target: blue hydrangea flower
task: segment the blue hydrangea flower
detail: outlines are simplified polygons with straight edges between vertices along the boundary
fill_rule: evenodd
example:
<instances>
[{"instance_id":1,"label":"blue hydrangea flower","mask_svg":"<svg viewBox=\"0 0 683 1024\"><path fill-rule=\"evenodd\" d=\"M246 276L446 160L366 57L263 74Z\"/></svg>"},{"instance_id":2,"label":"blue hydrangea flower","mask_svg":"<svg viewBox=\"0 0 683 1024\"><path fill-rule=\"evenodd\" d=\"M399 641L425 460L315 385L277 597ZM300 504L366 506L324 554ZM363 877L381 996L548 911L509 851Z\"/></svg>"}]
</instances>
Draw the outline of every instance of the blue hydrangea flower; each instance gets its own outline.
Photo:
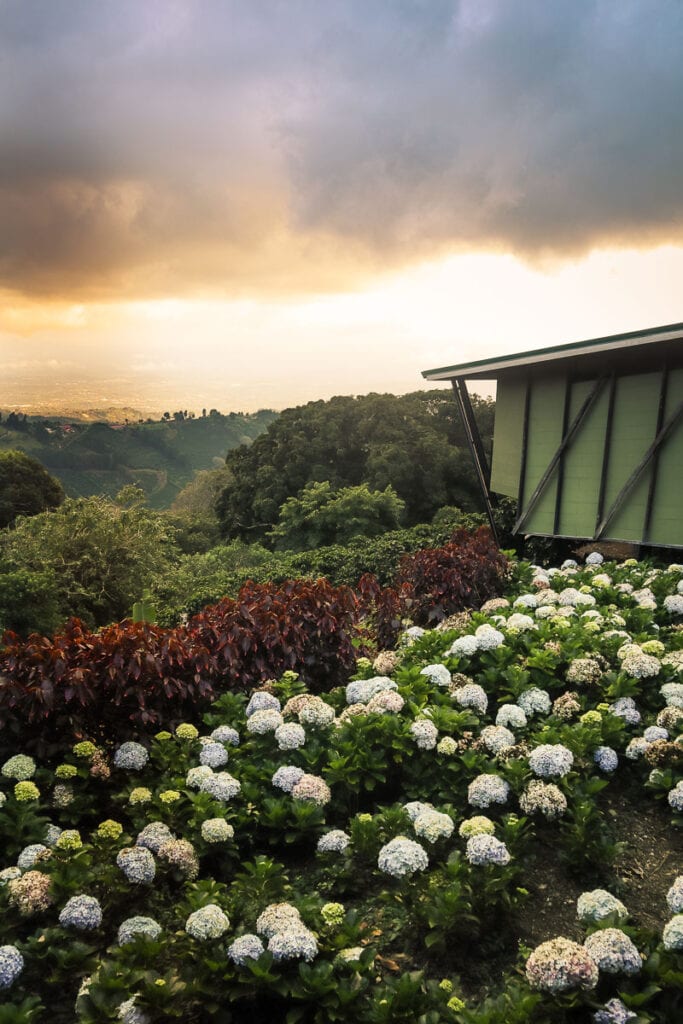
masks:
<instances>
[{"instance_id":1,"label":"blue hydrangea flower","mask_svg":"<svg viewBox=\"0 0 683 1024\"><path fill-rule=\"evenodd\" d=\"M272 785L290 794L294 788L305 774L304 770L296 766L287 765L279 767L272 777Z\"/></svg>"},{"instance_id":2,"label":"blue hydrangea flower","mask_svg":"<svg viewBox=\"0 0 683 1024\"><path fill-rule=\"evenodd\" d=\"M345 851L350 842L350 838L344 831L336 829L324 834L319 839L317 845L318 852L325 853L341 853Z\"/></svg>"},{"instance_id":3,"label":"blue hydrangea flower","mask_svg":"<svg viewBox=\"0 0 683 1024\"><path fill-rule=\"evenodd\" d=\"M173 834L169 828L165 823L158 821L150 823L141 830L136 839L136 846L145 848L155 854L157 854L163 845L174 838Z\"/></svg>"},{"instance_id":4,"label":"blue hydrangea flower","mask_svg":"<svg viewBox=\"0 0 683 1024\"><path fill-rule=\"evenodd\" d=\"M468 683L463 686L456 689L453 693L453 698L459 706L473 709L478 714L485 715L488 705L488 698L484 690L479 684L473 683Z\"/></svg>"},{"instance_id":5,"label":"blue hydrangea flower","mask_svg":"<svg viewBox=\"0 0 683 1024\"><path fill-rule=\"evenodd\" d=\"M518 705L522 708L528 718L535 714L548 714L551 708L551 700L548 692L536 687L531 687L520 694L517 701Z\"/></svg>"},{"instance_id":6,"label":"blue hydrangea flower","mask_svg":"<svg viewBox=\"0 0 683 1024\"><path fill-rule=\"evenodd\" d=\"M20 853L17 860L17 866L23 871L29 870L41 859L43 855L48 853L48 848L44 845L40 843L34 843L24 848Z\"/></svg>"},{"instance_id":7,"label":"blue hydrangea flower","mask_svg":"<svg viewBox=\"0 0 683 1024\"><path fill-rule=\"evenodd\" d=\"M305 926L301 918L300 913L296 907L285 902L268 905L258 918L256 924L256 931L267 938L271 938L275 934L289 930L304 930Z\"/></svg>"},{"instance_id":8,"label":"blue hydrangea flower","mask_svg":"<svg viewBox=\"0 0 683 1024\"><path fill-rule=\"evenodd\" d=\"M285 723L277 728L275 732L275 737L279 750L285 750L296 749L304 745L306 740L306 733L303 727L297 723Z\"/></svg>"},{"instance_id":9,"label":"blue hydrangea flower","mask_svg":"<svg viewBox=\"0 0 683 1024\"><path fill-rule=\"evenodd\" d=\"M223 802L227 802L235 796L241 791L241 783L228 772L222 772L213 775L203 780L200 787L201 791L207 793L216 799Z\"/></svg>"},{"instance_id":10,"label":"blue hydrangea flower","mask_svg":"<svg viewBox=\"0 0 683 1024\"><path fill-rule=\"evenodd\" d=\"M21 973L24 966L24 959L22 955L16 947L12 945L4 945L0 947L0 989L5 989L10 987Z\"/></svg>"},{"instance_id":11,"label":"blue hydrangea flower","mask_svg":"<svg viewBox=\"0 0 683 1024\"><path fill-rule=\"evenodd\" d=\"M357 703L366 704L377 694L386 690L397 690L397 684L387 676L378 676L364 680L355 680L347 684L346 689L346 701L349 706Z\"/></svg>"},{"instance_id":12,"label":"blue hydrangea flower","mask_svg":"<svg viewBox=\"0 0 683 1024\"><path fill-rule=\"evenodd\" d=\"M615 915L624 922L628 916L627 908L621 901L604 889L596 889L581 894L577 901L577 915L584 924L594 924L602 921L611 915Z\"/></svg>"},{"instance_id":13,"label":"blue hydrangea flower","mask_svg":"<svg viewBox=\"0 0 683 1024\"><path fill-rule=\"evenodd\" d=\"M466 854L467 859L471 864L479 866L493 864L503 866L508 864L511 858L505 843L488 834L472 835L467 841Z\"/></svg>"},{"instance_id":14,"label":"blue hydrangea flower","mask_svg":"<svg viewBox=\"0 0 683 1024\"><path fill-rule=\"evenodd\" d=\"M121 849L117 855L116 863L128 880L134 884L149 884L155 879L156 869L154 858L150 850L143 846Z\"/></svg>"},{"instance_id":15,"label":"blue hydrangea flower","mask_svg":"<svg viewBox=\"0 0 683 1024\"><path fill-rule=\"evenodd\" d=\"M672 885L669 889L666 897L668 906L672 914L680 914L683 910L683 874L676 877Z\"/></svg>"},{"instance_id":16,"label":"blue hydrangea flower","mask_svg":"<svg viewBox=\"0 0 683 1024\"><path fill-rule=\"evenodd\" d=\"M210 738L216 742L223 744L234 746L238 746L240 741L239 732L235 729L226 725L221 725L212 731Z\"/></svg>"},{"instance_id":17,"label":"blue hydrangea flower","mask_svg":"<svg viewBox=\"0 0 683 1024\"><path fill-rule=\"evenodd\" d=\"M468 788L468 802L473 806L481 808L487 808L495 803L504 804L508 799L510 787L506 780L497 775L486 773L478 776L471 782Z\"/></svg>"},{"instance_id":18,"label":"blue hydrangea flower","mask_svg":"<svg viewBox=\"0 0 683 1024\"><path fill-rule=\"evenodd\" d=\"M621 1000L615 997L609 1000L602 1009L598 1010L593 1016L594 1024L625 1024L637 1018L637 1014L629 1010Z\"/></svg>"},{"instance_id":19,"label":"blue hydrangea flower","mask_svg":"<svg viewBox=\"0 0 683 1024\"><path fill-rule=\"evenodd\" d=\"M440 663L428 665L421 670L419 674L427 677L431 683L441 687L448 687L451 682L451 674L447 667Z\"/></svg>"},{"instance_id":20,"label":"blue hydrangea flower","mask_svg":"<svg viewBox=\"0 0 683 1024\"><path fill-rule=\"evenodd\" d=\"M218 768L224 766L228 761L228 753L222 743L216 742L210 742L203 745L199 755L200 764L208 766L212 768Z\"/></svg>"},{"instance_id":21,"label":"blue hydrangea flower","mask_svg":"<svg viewBox=\"0 0 683 1024\"><path fill-rule=\"evenodd\" d=\"M609 773L613 772L618 766L618 756L615 750L607 746L600 746L594 751L593 760L602 771Z\"/></svg>"},{"instance_id":22,"label":"blue hydrangea flower","mask_svg":"<svg viewBox=\"0 0 683 1024\"><path fill-rule=\"evenodd\" d=\"M273 710L279 713L281 709L280 701L272 694L266 691L255 691L251 696L246 708L246 717L249 718L258 711Z\"/></svg>"},{"instance_id":23,"label":"blue hydrangea flower","mask_svg":"<svg viewBox=\"0 0 683 1024\"><path fill-rule=\"evenodd\" d=\"M138 743L130 741L122 744L117 750L114 756L114 762L115 766L126 770L135 771L139 771L143 769L149 760L149 754L145 747Z\"/></svg>"},{"instance_id":24,"label":"blue hydrangea flower","mask_svg":"<svg viewBox=\"0 0 683 1024\"><path fill-rule=\"evenodd\" d=\"M552 778L563 777L569 773L573 764L573 755L569 749L561 744L542 744L535 748L529 756L529 766L535 775L542 778Z\"/></svg>"},{"instance_id":25,"label":"blue hydrangea flower","mask_svg":"<svg viewBox=\"0 0 683 1024\"><path fill-rule=\"evenodd\" d=\"M585 941L584 946L600 971L610 974L633 974L639 972L642 966L642 959L638 950L634 943L620 928L607 928L592 933Z\"/></svg>"},{"instance_id":26,"label":"blue hydrangea flower","mask_svg":"<svg viewBox=\"0 0 683 1024\"><path fill-rule=\"evenodd\" d=\"M683 950L683 913L676 915L668 922L663 931L663 943L666 950Z\"/></svg>"},{"instance_id":27,"label":"blue hydrangea flower","mask_svg":"<svg viewBox=\"0 0 683 1024\"><path fill-rule=\"evenodd\" d=\"M98 928L102 922L102 911L97 898L81 894L70 898L59 915L59 923L64 927L70 927L80 930L92 930Z\"/></svg>"},{"instance_id":28,"label":"blue hydrangea flower","mask_svg":"<svg viewBox=\"0 0 683 1024\"><path fill-rule=\"evenodd\" d=\"M227 955L237 966L242 966L250 959L256 960L261 956L264 951L264 947L260 938L256 935L248 933L236 938L227 949Z\"/></svg>"},{"instance_id":29,"label":"blue hydrangea flower","mask_svg":"<svg viewBox=\"0 0 683 1024\"><path fill-rule=\"evenodd\" d=\"M318 951L317 942L313 933L304 927L293 930L289 930L276 933L269 939L268 948L276 961L299 959L310 962L314 959Z\"/></svg>"}]
</instances>

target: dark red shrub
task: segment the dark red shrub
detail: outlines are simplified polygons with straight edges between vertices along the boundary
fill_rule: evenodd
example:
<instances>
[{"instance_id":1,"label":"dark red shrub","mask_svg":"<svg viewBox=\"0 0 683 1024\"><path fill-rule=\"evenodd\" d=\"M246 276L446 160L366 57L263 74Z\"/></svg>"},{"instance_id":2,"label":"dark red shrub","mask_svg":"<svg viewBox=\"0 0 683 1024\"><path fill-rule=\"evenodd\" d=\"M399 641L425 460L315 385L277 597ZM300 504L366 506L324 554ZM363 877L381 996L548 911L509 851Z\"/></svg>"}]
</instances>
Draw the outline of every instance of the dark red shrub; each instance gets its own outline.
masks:
<instances>
[{"instance_id":1,"label":"dark red shrub","mask_svg":"<svg viewBox=\"0 0 683 1024\"><path fill-rule=\"evenodd\" d=\"M475 532L457 531L449 543L439 548L428 548L403 556L396 579L397 586L408 584L412 589L412 617L417 624L432 626L451 614L469 607L477 607L490 598L500 594L505 578L507 561L498 548L489 528L481 527Z\"/></svg>"},{"instance_id":2,"label":"dark red shrub","mask_svg":"<svg viewBox=\"0 0 683 1024\"><path fill-rule=\"evenodd\" d=\"M350 588L336 588L323 581L289 581L279 585L244 584L236 600L227 599L204 610L186 625L171 629L127 621L93 632L77 619L69 620L63 631L50 638L33 635L26 640L7 632L0 653L0 726L10 746L47 751L59 742L83 735L104 743L171 726L184 718L195 718L216 691L228 688L246 690L289 669L299 672L312 689L327 689L343 681L355 662L353 642L357 633L358 602Z\"/></svg>"},{"instance_id":3,"label":"dark red shrub","mask_svg":"<svg viewBox=\"0 0 683 1024\"><path fill-rule=\"evenodd\" d=\"M333 586L323 578L316 581L296 580L278 584L259 584L249 581L240 589L237 599L226 599L205 609L190 620L186 628L193 641L213 652L217 688L248 689L268 678L277 678L286 670L298 671L311 689L328 689L344 680L355 663L353 641L357 634L358 602L351 588Z\"/></svg>"},{"instance_id":4,"label":"dark red shrub","mask_svg":"<svg viewBox=\"0 0 683 1024\"><path fill-rule=\"evenodd\" d=\"M25 640L7 632L0 656L0 671L6 676L0 690L0 726L4 731L20 725L20 733L40 734L44 744L69 736L85 735L102 741L132 734L149 726L160 727L193 713L197 703L212 697L212 663L209 652L190 640L182 629L168 630L145 623L122 622L92 633L81 621L73 619L53 639L34 635Z\"/></svg>"},{"instance_id":5,"label":"dark red shrub","mask_svg":"<svg viewBox=\"0 0 683 1024\"><path fill-rule=\"evenodd\" d=\"M394 647L402 628L402 619L412 614L413 598L412 584L404 583L397 587L382 587L375 576L368 573L360 578L358 588L362 611L378 650L390 649Z\"/></svg>"}]
</instances>

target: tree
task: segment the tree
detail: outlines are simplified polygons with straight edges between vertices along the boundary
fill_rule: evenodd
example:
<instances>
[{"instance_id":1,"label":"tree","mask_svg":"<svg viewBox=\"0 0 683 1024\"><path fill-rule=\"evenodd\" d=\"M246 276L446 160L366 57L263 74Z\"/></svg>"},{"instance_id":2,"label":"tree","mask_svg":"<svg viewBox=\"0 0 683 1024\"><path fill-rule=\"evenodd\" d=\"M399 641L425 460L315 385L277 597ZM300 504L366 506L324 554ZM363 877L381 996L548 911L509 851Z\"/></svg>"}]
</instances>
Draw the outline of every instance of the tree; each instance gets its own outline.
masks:
<instances>
[{"instance_id":1,"label":"tree","mask_svg":"<svg viewBox=\"0 0 683 1024\"><path fill-rule=\"evenodd\" d=\"M13 524L18 516L32 516L58 506L64 499L64 492L60 482L50 475L40 462L20 451L7 450L0 452L0 527L4 528Z\"/></svg>"},{"instance_id":2,"label":"tree","mask_svg":"<svg viewBox=\"0 0 683 1024\"><path fill-rule=\"evenodd\" d=\"M332 490L366 484L372 490L384 491L390 485L405 503L406 525L429 521L441 505L454 504L466 511L478 511L482 505L457 406L449 391L428 391L399 396L372 394L358 398L337 397L286 410L249 447L242 446L229 452L226 461L234 479L218 498L217 511L223 537L262 542L276 525L282 504L299 493L309 484L328 481ZM493 428L493 403L476 398L472 399L485 446L490 447Z\"/></svg>"},{"instance_id":3,"label":"tree","mask_svg":"<svg viewBox=\"0 0 683 1024\"><path fill-rule=\"evenodd\" d=\"M129 616L134 602L178 554L174 541L174 530L162 515L146 508L141 502L139 489L130 487L122 491L120 503L101 496L82 499L67 499L55 510L19 520L14 529L0 535L0 569L6 573L48 573L53 578L59 614L62 619L75 615L95 627Z\"/></svg>"},{"instance_id":4,"label":"tree","mask_svg":"<svg viewBox=\"0 0 683 1024\"><path fill-rule=\"evenodd\" d=\"M268 536L278 550L306 550L332 544L345 544L357 536L372 537L398 527L405 505L390 485L383 491L371 491L366 484L332 491L328 481L308 485L295 497L290 497L281 507L277 524Z\"/></svg>"}]
</instances>

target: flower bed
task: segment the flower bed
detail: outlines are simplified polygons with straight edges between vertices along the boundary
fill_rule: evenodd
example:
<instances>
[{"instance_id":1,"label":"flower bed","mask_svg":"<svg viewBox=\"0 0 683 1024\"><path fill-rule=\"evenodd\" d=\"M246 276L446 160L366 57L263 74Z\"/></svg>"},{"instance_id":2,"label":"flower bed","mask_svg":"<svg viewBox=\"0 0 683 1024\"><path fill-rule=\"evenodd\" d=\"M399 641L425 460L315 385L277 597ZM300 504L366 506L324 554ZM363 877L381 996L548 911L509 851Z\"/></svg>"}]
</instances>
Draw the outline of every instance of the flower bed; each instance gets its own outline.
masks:
<instances>
[{"instance_id":1,"label":"flower bed","mask_svg":"<svg viewBox=\"0 0 683 1024\"><path fill-rule=\"evenodd\" d=\"M0 767L0 823L3 857L0 873L0 1021L250 1021L498 1024L561 1022L675 1021L680 1015L683 981L683 886L680 829L683 819L683 632L680 628L683 566L662 571L634 562L604 565L593 555L582 569L568 562L560 571L517 565L504 598L488 601L461 630L410 628L394 655L361 662L349 684L313 696L293 671L253 694L225 693L199 718L144 740L106 744L106 728L44 760L17 750ZM635 822L654 812L669 836L660 871L647 880L652 906L647 921L639 906L638 885L621 873L619 835L629 830L608 812L616 806ZM526 944L545 877L555 880L532 947ZM570 885L580 898L567 905Z\"/></svg>"}]
</instances>

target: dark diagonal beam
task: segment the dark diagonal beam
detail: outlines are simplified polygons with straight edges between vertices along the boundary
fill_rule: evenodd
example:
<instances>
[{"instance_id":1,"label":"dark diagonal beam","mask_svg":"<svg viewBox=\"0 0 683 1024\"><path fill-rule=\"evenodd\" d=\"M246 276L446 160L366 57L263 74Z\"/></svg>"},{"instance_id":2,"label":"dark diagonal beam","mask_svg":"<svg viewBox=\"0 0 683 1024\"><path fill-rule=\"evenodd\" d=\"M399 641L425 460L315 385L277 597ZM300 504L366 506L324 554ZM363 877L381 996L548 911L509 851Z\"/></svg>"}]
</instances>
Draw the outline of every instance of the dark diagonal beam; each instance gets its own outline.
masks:
<instances>
[{"instance_id":1,"label":"dark diagonal beam","mask_svg":"<svg viewBox=\"0 0 683 1024\"><path fill-rule=\"evenodd\" d=\"M625 501L635 488L643 474L659 451L661 447L679 421L683 413L683 400L657 433L653 442L622 488L599 525L593 539L598 540L603 536L610 523Z\"/></svg>"},{"instance_id":2,"label":"dark diagonal beam","mask_svg":"<svg viewBox=\"0 0 683 1024\"><path fill-rule=\"evenodd\" d=\"M514 533L519 531L536 506L564 453L570 445L574 437L599 396L608 378L604 376L597 379L568 428L565 432L560 443L524 509L519 516L513 528Z\"/></svg>"}]
</instances>

